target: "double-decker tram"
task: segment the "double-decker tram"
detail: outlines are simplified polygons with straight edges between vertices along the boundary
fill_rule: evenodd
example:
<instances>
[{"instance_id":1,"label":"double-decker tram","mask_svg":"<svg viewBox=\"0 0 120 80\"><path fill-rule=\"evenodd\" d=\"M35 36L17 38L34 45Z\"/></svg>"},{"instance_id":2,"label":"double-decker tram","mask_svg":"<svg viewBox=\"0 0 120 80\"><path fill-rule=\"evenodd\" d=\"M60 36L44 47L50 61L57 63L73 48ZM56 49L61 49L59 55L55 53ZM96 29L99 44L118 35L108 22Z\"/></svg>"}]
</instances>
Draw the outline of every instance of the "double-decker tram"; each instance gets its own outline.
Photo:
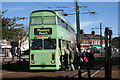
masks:
<instances>
[{"instance_id":1,"label":"double-decker tram","mask_svg":"<svg viewBox=\"0 0 120 80\"><path fill-rule=\"evenodd\" d=\"M30 15L30 20L29 33L30 57L30 63L29 61L30 70L59 70L61 68L60 57L60 56L65 54L63 48L64 47L68 48L71 47L75 47L76 36L75 35L75 31L68 21L59 13L51 10L35 10L37 11L33 11ZM63 57L62 59L62 63L64 63ZM61 55L60 53L61 50Z\"/></svg>"}]
</instances>

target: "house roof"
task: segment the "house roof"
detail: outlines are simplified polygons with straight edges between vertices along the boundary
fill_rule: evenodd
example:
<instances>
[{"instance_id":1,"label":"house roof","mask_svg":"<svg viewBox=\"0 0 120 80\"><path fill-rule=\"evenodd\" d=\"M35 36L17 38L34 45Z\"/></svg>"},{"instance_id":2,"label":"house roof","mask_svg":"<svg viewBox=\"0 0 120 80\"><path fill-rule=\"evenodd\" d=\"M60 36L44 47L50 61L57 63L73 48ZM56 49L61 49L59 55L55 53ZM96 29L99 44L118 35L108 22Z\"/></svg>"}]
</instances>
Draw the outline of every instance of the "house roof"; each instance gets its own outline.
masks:
<instances>
[{"instance_id":1,"label":"house roof","mask_svg":"<svg viewBox=\"0 0 120 80\"><path fill-rule=\"evenodd\" d=\"M100 39L100 36L103 40L104 38L104 37L100 35L87 34L80 34L81 39Z\"/></svg>"}]
</instances>

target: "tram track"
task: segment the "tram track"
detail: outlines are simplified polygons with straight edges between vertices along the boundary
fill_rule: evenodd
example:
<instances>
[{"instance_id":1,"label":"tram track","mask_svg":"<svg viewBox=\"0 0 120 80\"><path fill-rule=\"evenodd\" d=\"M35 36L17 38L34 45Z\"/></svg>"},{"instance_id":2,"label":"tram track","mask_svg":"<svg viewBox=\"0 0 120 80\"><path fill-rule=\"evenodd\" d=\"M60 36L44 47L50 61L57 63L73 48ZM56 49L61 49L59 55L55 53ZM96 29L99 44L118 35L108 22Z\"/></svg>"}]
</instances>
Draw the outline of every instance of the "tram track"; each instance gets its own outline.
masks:
<instances>
[{"instance_id":1,"label":"tram track","mask_svg":"<svg viewBox=\"0 0 120 80\"><path fill-rule=\"evenodd\" d=\"M6 72L2 74L3 79L4 79L8 78L6 79L12 78L10 79L19 78L23 79L31 77L33 78L36 77L47 77L45 78L50 77L54 78L59 77L64 77L69 76L69 78L77 78L78 76L78 70L70 71L35 71L23 70L21 71L12 71ZM96 59L96 60L92 62L94 63L93 66L94 66L92 70L91 71L91 77L93 77L96 73L97 75L98 70L102 69L100 68L104 66L104 59ZM84 69L80 70L82 71L82 76L83 78L87 78L88 76L87 75L87 71ZM28 63L26 64L25 62L26 66Z\"/></svg>"}]
</instances>

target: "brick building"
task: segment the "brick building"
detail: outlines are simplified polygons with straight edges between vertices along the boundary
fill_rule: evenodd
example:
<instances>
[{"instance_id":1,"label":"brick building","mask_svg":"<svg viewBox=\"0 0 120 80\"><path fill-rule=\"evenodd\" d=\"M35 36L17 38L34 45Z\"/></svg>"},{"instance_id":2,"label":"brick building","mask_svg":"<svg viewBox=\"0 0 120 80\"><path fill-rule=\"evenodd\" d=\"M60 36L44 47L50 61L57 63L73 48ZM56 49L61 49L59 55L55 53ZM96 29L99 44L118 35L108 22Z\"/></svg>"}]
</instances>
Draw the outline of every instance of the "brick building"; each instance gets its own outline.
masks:
<instances>
[{"instance_id":1,"label":"brick building","mask_svg":"<svg viewBox=\"0 0 120 80\"><path fill-rule=\"evenodd\" d=\"M95 34L96 33L92 34L84 34L83 31L80 35L81 39L80 40L81 44L81 48L84 49L86 49L90 47L95 47L100 50L101 48L101 40L102 42L102 48L106 47L105 46L105 41L103 36Z\"/></svg>"},{"instance_id":2,"label":"brick building","mask_svg":"<svg viewBox=\"0 0 120 80\"><path fill-rule=\"evenodd\" d=\"M116 48L120 48L120 37L116 37L112 39L112 46Z\"/></svg>"}]
</instances>

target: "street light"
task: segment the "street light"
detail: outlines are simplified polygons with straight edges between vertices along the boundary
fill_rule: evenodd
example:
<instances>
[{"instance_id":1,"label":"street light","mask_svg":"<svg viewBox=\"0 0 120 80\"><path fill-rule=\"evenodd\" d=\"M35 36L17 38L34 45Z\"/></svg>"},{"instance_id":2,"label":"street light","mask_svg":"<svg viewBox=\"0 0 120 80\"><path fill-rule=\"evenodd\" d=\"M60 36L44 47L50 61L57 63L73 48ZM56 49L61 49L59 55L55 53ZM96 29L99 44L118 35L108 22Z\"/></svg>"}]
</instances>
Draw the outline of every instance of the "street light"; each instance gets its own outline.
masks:
<instances>
[{"instance_id":1,"label":"street light","mask_svg":"<svg viewBox=\"0 0 120 80\"><path fill-rule=\"evenodd\" d=\"M101 52L100 51L102 57L102 23L100 23L100 27L98 28L91 28L94 29L100 29L100 40Z\"/></svg>"}]
</instances>

